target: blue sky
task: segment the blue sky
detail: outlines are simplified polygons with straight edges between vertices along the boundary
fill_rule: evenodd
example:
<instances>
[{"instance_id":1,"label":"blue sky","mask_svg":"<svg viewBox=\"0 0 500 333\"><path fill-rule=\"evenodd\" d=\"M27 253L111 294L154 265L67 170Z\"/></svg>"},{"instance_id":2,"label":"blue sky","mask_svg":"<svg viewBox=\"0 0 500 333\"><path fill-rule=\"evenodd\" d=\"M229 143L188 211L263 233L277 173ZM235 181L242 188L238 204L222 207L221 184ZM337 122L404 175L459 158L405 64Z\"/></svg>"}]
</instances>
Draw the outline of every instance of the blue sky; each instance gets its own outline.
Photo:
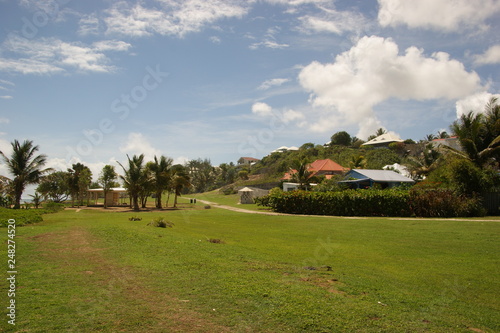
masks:
<instances>
[{"instance_id":1,"label":"blue sky","mask_svg":"<svg viewBox=\"0 0 500 333\"><path fill-rule=\"evenodd\" d=\"M126 160L126 154L145 153L148 158L161 154L174 158L176 162L199 158L210 158L213 164L235 161L242 156L262 157L279 146L299 146L307 141L322 145L337 131L343 130L364 139L380 127L415 140L448 127L460 113L473 109L480 111L485 101L500 91L500 1L496 0L337 0L262 0L258 1L204 0L87 1L69 0L0 0L0 150L8 152L11 140L32 139L49 158L49 166L63 170L76 161L89 165L96 176L103 165Z\"/></svg>"}]
</instances>

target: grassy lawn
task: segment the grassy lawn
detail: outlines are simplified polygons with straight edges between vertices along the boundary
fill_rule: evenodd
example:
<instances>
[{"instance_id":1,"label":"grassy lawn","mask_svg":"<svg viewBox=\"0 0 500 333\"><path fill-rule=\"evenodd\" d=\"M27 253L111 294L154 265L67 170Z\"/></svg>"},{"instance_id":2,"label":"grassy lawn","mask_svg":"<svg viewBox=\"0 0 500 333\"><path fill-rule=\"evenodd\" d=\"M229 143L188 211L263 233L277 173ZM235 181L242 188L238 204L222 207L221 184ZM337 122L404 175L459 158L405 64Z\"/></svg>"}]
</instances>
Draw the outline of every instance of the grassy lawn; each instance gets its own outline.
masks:
<instances>
[{"instance_id":1,"label":"grassy lawn","mask_svg":"<svg viewBox=\"0 0 500 333\"><path fill-rule=\"evenodd\" d=\"M500 219L485 221L363 219L323 217L273 216L238 213L215 208L204 210L200 204L198 209L139 213L66 210L60 213L44 216L45 222L16 229L17 281L17 314L15 330L8 326L5 314L0 326L4 331L35 332L397 332L500 332L500 286L499 281ZM176 224L173 228L158 228L145 225L159 215ZM2 255L7 263L7 229L2 227ZM8 287L4 281L0 292L6 296ZM128 221L131 216L141 217L143 221ZM5 309L7 302L4 295L2 305Z\"/></svg>"},{"instance_id":2,"label":"grassy lawn","mask_svg":"<svg viewBox=\"0 0 500 333\"><path fill-rule=\"evenodd\" d=\"M189 200L189 198L195 198L199 200L204 200L220 204L249 210L260 211L271 211L270 208L259 206L255 204L239 204L239 200L240 198L239 194L235 194L225 195L221 193L217 190L214 191L194 194L189 194L184 197L179 197L179 202L188 202L185 200Z\"/></svg>"}]
</instances>

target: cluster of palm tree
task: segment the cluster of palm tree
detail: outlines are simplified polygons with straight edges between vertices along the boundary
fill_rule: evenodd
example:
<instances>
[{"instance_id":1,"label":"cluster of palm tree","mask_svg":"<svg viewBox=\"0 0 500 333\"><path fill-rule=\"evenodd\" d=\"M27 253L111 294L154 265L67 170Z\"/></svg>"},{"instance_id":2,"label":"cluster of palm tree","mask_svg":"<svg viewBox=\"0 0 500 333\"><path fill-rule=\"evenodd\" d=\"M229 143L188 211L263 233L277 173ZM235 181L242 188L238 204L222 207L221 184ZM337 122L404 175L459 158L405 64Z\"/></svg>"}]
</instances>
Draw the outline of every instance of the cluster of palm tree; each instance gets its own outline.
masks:
<instances>
[{"instance_id":1,"label":"cluster of palm tree","mask_svg":"<svg viewBox=\"0 0 500 333\"><path fill-rule=\"evenodd\" d=\"M135 155L131 158L127 155L128 162L127 166L117 163L122 167L124 174L119 176L127 190L131 199L131 203L134 210L140 210L140 206L145 207L147 199L151 194L155 193L156 208L162 209L162 196L164 192L175 194L173 207L177 207L177 197L181 195L183 189L191 186L189 174L184 166L180 165L173 165L173 159L163 156L159 157L155 156L153 161L145 163L144 154L140 155Z\"/></svg>"}]
</instances>

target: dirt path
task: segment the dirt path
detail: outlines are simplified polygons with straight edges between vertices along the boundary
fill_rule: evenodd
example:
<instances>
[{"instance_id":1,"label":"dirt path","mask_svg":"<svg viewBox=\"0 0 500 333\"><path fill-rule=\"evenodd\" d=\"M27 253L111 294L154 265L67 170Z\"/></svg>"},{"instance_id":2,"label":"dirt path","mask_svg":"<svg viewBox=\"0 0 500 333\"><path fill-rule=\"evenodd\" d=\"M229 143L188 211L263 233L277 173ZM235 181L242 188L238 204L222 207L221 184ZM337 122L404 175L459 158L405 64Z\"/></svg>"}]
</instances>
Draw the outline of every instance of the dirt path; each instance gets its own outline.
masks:
<instances>
[{"instance_id":1,"label":"dirt path","mask_svg":"<svg viewBox=\"0 0 500 333\"><path fill-rule=\"evenodd\" d=\"M106 257L104 249L97 246L102 243L83 227L70 227L63 231L40 234L30 239L35 242L41 255L49 261L58 265L66 272L72 272L79 280L83 278L85 284L94 294L90 300L87 295L70 295L79 301L72 304L79 314L82 311L90 312L91 318L86 317L85 321L96 322L102 325L104 320L107 332L134 332L138 329L141 331L156 332L230 332L229 328L218 325L194 311L188 308L186 301L148 288L140 281L145 281L147 277L143 276L133 267L124 267ZM135 321L145 323L140 327L131 328ZM96 310L89 310L89 305Z\"/></svg>"}]
</instances>

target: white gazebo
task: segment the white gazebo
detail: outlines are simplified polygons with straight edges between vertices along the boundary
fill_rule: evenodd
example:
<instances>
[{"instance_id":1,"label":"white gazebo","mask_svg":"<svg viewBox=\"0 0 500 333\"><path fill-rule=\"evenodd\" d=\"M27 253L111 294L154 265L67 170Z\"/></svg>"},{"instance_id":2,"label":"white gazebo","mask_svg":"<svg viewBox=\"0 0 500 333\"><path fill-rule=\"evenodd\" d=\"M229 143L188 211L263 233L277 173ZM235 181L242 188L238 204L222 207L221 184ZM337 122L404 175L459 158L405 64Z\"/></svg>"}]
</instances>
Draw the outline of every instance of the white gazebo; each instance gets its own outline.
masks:
<instances>
[{"instance_id":1,"label":"white gazebo","mask_svg":"<svg viewBox=\"0 0 500 333\"><path fill-rule=\"evenodd\" d=\"M241 188L238 192L240 196L240 204L252 204L254 203L253 194L254 191L251 189L247 187Z\"/></svg>"}]
</instances>

